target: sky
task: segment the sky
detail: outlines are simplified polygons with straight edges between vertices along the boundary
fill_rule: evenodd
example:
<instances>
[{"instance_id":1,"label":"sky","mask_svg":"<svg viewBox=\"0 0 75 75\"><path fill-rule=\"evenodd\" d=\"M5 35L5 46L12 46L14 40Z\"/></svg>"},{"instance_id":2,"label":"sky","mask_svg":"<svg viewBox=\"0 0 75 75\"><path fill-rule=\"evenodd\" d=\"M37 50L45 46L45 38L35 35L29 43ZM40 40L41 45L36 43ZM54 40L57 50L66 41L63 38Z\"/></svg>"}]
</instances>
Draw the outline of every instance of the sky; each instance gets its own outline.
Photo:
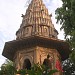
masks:
<instances>
[{"instance_id":1,"label":"sky","mask_svg":"<svg viewBox=\"0 0 75 75\"><path fill-rule=\"evenodd\" d=\"M2 57L2 53L4 46L5 42L10 41L16 39L16 35L15 34L18 29L19 29L20 25L22 22L21 14L25 14L25 12L27 8L27 3L26 5L27 1L28 0L0 0L0 66L4 63L6 58L3 56ZM64 38L63 31L60 31L60 25L58 24L56 24L55 13L56 8L61 7L62 3L61 0L43 0L44 4L45 4L49 11L49 14L53 13L52 14L52 21L55 27L58 31L59 33L58 38L62 40L64 40Z\"/></svg>"}]
</instances>

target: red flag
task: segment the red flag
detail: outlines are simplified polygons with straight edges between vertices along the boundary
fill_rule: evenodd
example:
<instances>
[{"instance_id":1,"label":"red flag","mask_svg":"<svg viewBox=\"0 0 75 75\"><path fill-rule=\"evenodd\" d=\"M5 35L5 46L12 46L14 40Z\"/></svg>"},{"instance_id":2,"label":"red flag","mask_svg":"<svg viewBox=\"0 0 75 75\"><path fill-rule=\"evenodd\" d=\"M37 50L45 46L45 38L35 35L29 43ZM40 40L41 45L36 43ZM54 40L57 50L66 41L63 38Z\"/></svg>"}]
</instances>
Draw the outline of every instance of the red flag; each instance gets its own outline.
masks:
<instances>
[{"instance_id":1,"label":"red flag","mask_svg":"<svg viewBox=\"0 0 75 75\"><path fill-rule=\"evenodd\" d=\"M56 66L57 70L61 71L62 72L63 72L61 64L59 60L56 61Z\"/></svg>"}]
</instances>

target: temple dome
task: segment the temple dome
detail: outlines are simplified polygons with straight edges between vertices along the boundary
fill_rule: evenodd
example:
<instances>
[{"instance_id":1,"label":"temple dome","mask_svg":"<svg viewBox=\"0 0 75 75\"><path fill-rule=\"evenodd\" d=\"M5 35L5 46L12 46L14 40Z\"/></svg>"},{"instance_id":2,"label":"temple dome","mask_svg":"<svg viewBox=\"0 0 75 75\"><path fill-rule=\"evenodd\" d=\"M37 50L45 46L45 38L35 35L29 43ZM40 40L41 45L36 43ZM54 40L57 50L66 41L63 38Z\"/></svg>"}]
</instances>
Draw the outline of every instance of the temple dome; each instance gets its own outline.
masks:
<instances>
[{"instance_id":1,"label":"temple dome","mask_svg":"<svg viewBox=\"0 0 75 75\"><path fill-rule=\"evenodd\" d=\"M42 0L32 0L27 9L25 15L22 14L23 19L22 22L22 23L19 29L16 33L17 37L17 39L21 39L26 37L35 36L41 36L51 38L52 37L53 38L57 38L58 32L55 28L53 24L52 25L51 14L49 16L48 10Z\"/></svg>"}]
</instances>

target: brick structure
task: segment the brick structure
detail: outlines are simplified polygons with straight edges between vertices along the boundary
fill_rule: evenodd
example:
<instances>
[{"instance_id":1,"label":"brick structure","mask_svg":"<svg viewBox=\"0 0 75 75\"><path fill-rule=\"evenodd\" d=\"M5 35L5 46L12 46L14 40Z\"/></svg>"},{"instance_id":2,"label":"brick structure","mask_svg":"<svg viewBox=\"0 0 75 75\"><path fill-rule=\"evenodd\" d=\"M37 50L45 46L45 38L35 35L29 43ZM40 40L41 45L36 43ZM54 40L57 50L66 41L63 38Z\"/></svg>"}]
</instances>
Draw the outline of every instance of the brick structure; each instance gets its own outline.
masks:
<instances>
[{"instance_id":1,"label":"brick structure","mask_svg":"<svg viewBox=\"0 0 75 75\"><path fill-rule=\"evenodd\" d=\"M46 59L48 55L50 56L49 59L50 60L49 64L51 69L56 69L61 70L61 60L64 60L69 57L68 56L70 52L68 43L64 42L66 41L60 40L58 39L57 34L58 36L58 31L57 31L52 23L51 16L53 15L49 14L51 15L48 14L48 10L44 4L43 4L42 0L32 0L28 7L28 9L26 11L25 15L22 14L23 19L22 22L21 26L20 27L16 33L16 40L10 41L5 43L4 49L2 54L7 58L13 61L15 65L16 69L21 69L25 68L30 69L30 67L34 64L32 63L37 63L42 64L47 61L44 60ZM62 73L60 72L56 73L53 75L62 75Z\"/></svg>"}]
</instances>

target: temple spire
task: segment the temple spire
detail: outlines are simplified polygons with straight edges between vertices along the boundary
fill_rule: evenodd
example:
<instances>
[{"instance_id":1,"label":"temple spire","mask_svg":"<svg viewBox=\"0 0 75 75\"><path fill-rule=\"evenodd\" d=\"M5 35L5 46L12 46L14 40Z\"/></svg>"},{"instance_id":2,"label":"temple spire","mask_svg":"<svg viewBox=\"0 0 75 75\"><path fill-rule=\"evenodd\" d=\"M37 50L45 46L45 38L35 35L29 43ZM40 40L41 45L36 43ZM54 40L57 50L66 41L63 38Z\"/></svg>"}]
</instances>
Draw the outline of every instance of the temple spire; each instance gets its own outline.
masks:
<instances>
[{"instance_id":1,"label":"temple spire","mask_svg":"<svg viewBox=\"0 0 75 75\"><path fill-rule=\"evenodd\" d=\"M16 36L17 34L17 39L28 37L33 36L38 36L36 35L50 38L52 37L53 38L57 38L57 34L58 34L57 30L55 29L53 23L52 25L51 15L49 15L48 10L42 0L32 0L27 9L25 15L22 15L23 18L22 23L19 30L17 31Z\"/></svg>"}]
</instances>

